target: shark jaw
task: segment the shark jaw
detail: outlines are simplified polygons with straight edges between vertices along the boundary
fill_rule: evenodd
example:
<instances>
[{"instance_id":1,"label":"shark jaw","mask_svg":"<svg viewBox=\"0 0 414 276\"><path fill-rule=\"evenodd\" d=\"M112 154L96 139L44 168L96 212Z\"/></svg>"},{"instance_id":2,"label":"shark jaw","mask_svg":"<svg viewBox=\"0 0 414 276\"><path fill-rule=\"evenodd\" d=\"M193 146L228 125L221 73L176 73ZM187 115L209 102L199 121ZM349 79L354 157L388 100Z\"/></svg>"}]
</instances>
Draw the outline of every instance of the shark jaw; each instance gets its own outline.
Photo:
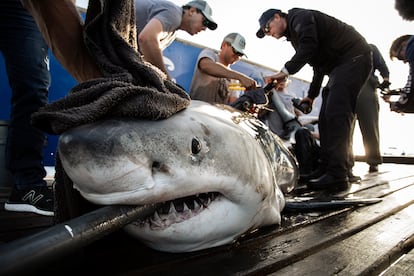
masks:
<instances>
[{"instance_id":1,"label":"shark jaw","mask_svg":"<svg viewBox=\"0 0 414 276\"><path fill-rule=\"evenodd\" d=\"M152 215L143 221L139 221L130 224L125 227L126 232L140 240L148 246L157 250L176 253L196 251L208 248L229 244L235 241L241 236L252 230L256 229L260 223L260 219L254 216L258 212L269 217L269 225L275 220L280 221L280 215L278 209L268 210L274 212L265 214L257 209L253 213L254 207L252 206L248 209L241 209L239 204L232 202L222 195L216 192L197 195L193 197L187 197L172 201L165 202L163 206ZM219 227L225 223L225 228Z\"/></svg>"},{"instance_id":2,"label":"shark jaw","mask_svg":"<svg viewBox=\"0 0 414 276\"><path fill-rule=\"evenodd\" d=\"M187 197L165 202L156 211L152 216L147 218L145 221L141 221L139 226L143 227L147 227L154 231L160 230L164 230L173 224L182 222L196 216L202 212L206 209L208 209L210 204L215 200L219 200L222 195L216 192L210 192Z\"/></svg>"}]
</instances>

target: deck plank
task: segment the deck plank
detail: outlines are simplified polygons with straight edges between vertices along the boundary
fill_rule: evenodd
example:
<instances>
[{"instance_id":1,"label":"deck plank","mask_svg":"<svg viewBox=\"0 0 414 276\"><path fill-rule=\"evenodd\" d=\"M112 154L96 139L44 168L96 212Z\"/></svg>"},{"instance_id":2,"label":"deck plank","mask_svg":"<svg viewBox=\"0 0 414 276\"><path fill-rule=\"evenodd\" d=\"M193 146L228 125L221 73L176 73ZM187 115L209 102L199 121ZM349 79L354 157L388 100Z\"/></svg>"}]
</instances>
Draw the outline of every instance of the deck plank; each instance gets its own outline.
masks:
<instances>
[{"instance_id":1,"label":"deck plank","mask_svg":"<svg viewBox=\"0 0 414 276\"><path fill-rule=\"evenodd\" d=\"M358 208L357 210L339 213L334 216L311 223L287 233L267 235L262 235L253 242L248 240L244 243L239 244L230 249L210 255L205 258L196 258L179 263L164 264L148 269L135 271L140 272L160 274L168 272L186 275L203 274L207 270L208 274L212 273L219 274L223 273L228 275L232 274L245 275L266 274L274 272L288 265L293 264L327 247L350 237L391 216L395 213L414 203L413 197L414 187L410 185L407 189L401 190L394 195L387 198L382 202L374 205ZM225 270L217 264L226 264Z\"/></svg>"},{"instance_id":2,"label":"deck plank","mask_svg":"<svg viewBox=\"0 0 414 276\"><path fill-rule=\"evenodd\" d=\"M383 272L382 276L392 276L396 275L401 276L411 276L413 275L414 267L414 250L412 250L405 254L394 263L385 271Z\"/></svg>"},{"instance_id":3,"label":"deck plank","mask_svg":"<svg viewBox=\"0 0 414 276\"><path fill-rule=\"evenodd\" d=\"M382 197L383 201L374 205L344 208L337 210L302 212L282 212L283 224L266 227L243 237L233 244L191 253L173 254L151 250L122 232L115 233L71 255L66 259L45 267L43 271L51 274L70 275L81 271L87 273L138 275L258 275L299 272L307 274L322 260L326 260L329 266L315 272L325 272L318 275L340 273L356 274L372 271L378 272L412 248L412 231L409 226L414 204L414 165L384 164L380 166L380 172L369 174L365 172L367 165L357 162L353 173L363 176L362 184L354 184L349 192L337 194L341 196L370 197ZM21 236L26 231L37 231L49 225L47 221L42 225L39 219L44 217L28 214L5 212L0 207L0 242L16 239L5 235L19 229L21 223ZM303 195L320 196L323 194L310 191L302 190ZM385 249L375 256L370 250L376 246ZM340 252L347 252L355 258L338 258ZM377 238L391 233L399 233L385 240ZM365 257L373 256L366 263L362 263ZM17 223L13 220L18 217L22 220ZM409 258L405 268L410 269ZM31 225L30 220L39 220ZM402 261L399 266L405 266Z\"/></svg>"},{"instance_id":4,"label":"deck plank","mask_svg":"<svg viewBox=\"0 0 414 276\"><path fill-rule=\"evenodd\" d=\"M414 211L414 206L412 205L407 208L386 219L379 222L361 231L310 256L300 261L276 271L274 275L315 275L377 275L387 268L396 260L401 256L401 252L405 252L407 248L412 248L413 244L414 230L412 226L414 221L412 215Z\"/></svg>"}]
</instances>

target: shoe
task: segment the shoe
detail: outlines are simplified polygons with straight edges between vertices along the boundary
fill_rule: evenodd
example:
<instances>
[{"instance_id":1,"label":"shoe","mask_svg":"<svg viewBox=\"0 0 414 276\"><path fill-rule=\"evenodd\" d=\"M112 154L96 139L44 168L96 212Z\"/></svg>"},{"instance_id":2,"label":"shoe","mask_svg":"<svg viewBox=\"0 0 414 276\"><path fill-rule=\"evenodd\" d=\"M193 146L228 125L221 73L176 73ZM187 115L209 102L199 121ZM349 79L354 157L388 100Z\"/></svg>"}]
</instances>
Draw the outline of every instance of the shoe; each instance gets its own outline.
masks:
<instances>
[{"instance_id":1,"label":"shoe","mask_svg":"<svg viewBox=\"0 0 414 276\"><path fill-rule=\"evenodd\" d=\"M335 177L328 174L324 174L320 177L315 179L310 180L307 185L310 189L317 190L330 190L341 191L346 190L350 187L350 183L349 182L348 177Z\"/></svg>"},{"instance_id":2,"label":"shoe","mask_svg":"<svg viewBox=\"0 0 414 276\"><path fill-rule=\"evenodd\" d=\"M378 165L370 165L369 168L369 173L378 172Z\"/></svg>"},{"instance_id":3,"label":"shoe","mask_svg":"<svg viewBox=\"0 0 414 276\"><path fill-rule=\"evenodd\" d=\"M298 182L305 183L311 180L311 179L315 179L318 178L324 174L326 172L323 169L319 168L314 171L308 174L301 174Z\"/></svg>"},{"instance_id":4,"label":"shoe","mask_svg":"<svg viewBox=\"0 0 414 276\"><path fill-rule=\"evenodd\" d=\"M53 192L52 188L45 186L38 187L30 188L18 190L14 187L11 193L3 208L8 211L25 212L30 212L46 216L54 216L54 201Z\"/></svg>"},{"instance_id":5,"label":"shoe","mask_svg":"<svg viewBox=\"0 0 414 276\"><path fill-rule=\"evenodd\" d=\"M360 176L357 176L355 175L351 172L349 172L348 175L348 179L350 183L358 183L362 181L360 180L362 180Z\"/></svg>"}]
</instances>

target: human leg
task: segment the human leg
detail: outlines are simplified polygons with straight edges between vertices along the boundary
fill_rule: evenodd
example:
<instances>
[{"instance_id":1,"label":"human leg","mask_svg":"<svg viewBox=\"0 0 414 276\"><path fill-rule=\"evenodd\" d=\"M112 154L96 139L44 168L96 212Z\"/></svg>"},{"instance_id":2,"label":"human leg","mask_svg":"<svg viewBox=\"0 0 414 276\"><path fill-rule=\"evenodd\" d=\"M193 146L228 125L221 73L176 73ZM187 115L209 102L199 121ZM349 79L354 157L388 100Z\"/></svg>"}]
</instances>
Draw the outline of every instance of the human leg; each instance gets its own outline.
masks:
<instances>
[{"instance_id":1,"label":"human leg","mask_svg":"<svg viewBox=\"0 0 414 276\"><path fill-rule=\"evenodd\" d=\"M326 172L318 178L309 181L308 186L312 189L346 189L349 185L347 176L349 151L349 141L352 118L350 99L346 92L343 91L339 84L334 82L330 78L329 89L329 94L325 101L325 126L320 130L321 138L321 159L323 164L325 164Z\"/></svg>"},{"instance_id":2,"label":"human leg","mask_svg":"<svg viewBox=\"0 0 414 276\"><path fill-rule=\"evenodd\" d=\"M378 96L376 93L376 89L373 83L368 81L363 87L359 96L356 107L356 112L363 141L365 152L366 162L371 166L376 166L382 163L382 158L380 150L379 120L379 107Z\"/></svg>"},{"instance_id":3,"label":"human leg","mask_svg":"<svg viewBox=\"0 0 414 276\"><path fill-rule=\"evenodd\" d=\"M325 152L327 141L327 135L326 105L327 101L328 103L329 93L329 89L327 86L322 89L322 102L318 120L318 125L320 140L320 165L322 169L323 173L325 173L328 160L327 159L327 153Z\"/></svg>"},{"instance_id":4,"label":"human leg","mask_svg":"<svg viewBox=\"0 0 414 276\"><path fill-rule=\"evenodd\" d=\"M0 49L4 57L10 86L12 90L11 110L9 127L6 148L6 165L13 175L15 181L12 193L8 201L5 205L5 210L18 211L31 211L48 215L53 214L53 193L47 186L43 178L46 174L43 164L43 152L46 141L45 134L31 125L31 114L47 103L48 99L48 90L50 83L48 48L29 13L22 7L19 1L2 1L0 8Z\"/></svg>"},{"instance_id":5,"label":"human leg","mask_svg":"<svg viewBox=\"0 0 414 276\"><path fill-rule=\"evenodd\" d=\"M370 55L366 54L339 65L330 73L328 85L329 93L325 100L324 118L326 121L322 129L321 138L321 156L322 162L326 163L326 172L322 177L309 181L309 187L316 189L326 189L335 188L344 189L349 185L347 177L350 145L350 135L351 127L354 116L356 101L359 91L367 78L372 66Z\"/></svg>"},{"instance_id":6,"label":"human leg","mask_svg":"<svg viewBox=\"0 0 414 276\"><path fill-rule=\"evenodd\" d=\"M295 138L296 144L295 142L294 149L295 155L298 161L300 173L301 176L305 175L310 174L318 168L319 164L319 146L315 139L307 128L303 127L298 129L295 133Z\"/></svg>"},{"instance_id":7,"label":"human leg","mask_svg":"<svg viewBox=\"0 0 414 276\"><path fill-rule=\"evenodd\" d=\"M350 183L356 183L361 181L362 180L360 176L358 176L354 175L353 171L354 163L355 165L355 160L353 150L353 141L354 131L357 119L357 116L354 116L354 118L351 123L350 137L349 144L348 159L348 163L347 167L348 169L347 173L348 179Z\"/></svg>"}]
</instances>

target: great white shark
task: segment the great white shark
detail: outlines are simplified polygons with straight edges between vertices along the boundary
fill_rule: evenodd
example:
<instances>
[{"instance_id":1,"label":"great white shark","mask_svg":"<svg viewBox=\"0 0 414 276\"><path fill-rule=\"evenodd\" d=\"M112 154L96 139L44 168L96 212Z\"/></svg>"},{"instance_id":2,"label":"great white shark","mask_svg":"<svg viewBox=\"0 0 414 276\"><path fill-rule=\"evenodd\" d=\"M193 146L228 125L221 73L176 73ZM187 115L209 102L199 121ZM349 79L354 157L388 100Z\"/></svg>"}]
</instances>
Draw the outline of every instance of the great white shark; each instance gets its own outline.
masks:
<instances>
[{"instance_id":1,"label":"great white shark","mask_svg":"<svg viewBox=\"0 0 414 276\"><path fill-rule=\"evenodd\" d=\"M193 100L188 108L175 114L168 119L155 121L139 119L113 118L73 128L62 134L59 139L58 149L64 170L74 183L74 188L78 190L84 198L95 204L104 205L122 204L141 205L165 202L153 215L142 221L137 221L126 226L126 231L150 247L161 251L176 252L194 251L231 243L244 234L266 225L280 224L281 212L285 204L283 192L290 192L296 183L298 176L296 160L278 137L271 132L265 125L255 118L224 105L215 105Z\"/></svg>"}]
</instances>

